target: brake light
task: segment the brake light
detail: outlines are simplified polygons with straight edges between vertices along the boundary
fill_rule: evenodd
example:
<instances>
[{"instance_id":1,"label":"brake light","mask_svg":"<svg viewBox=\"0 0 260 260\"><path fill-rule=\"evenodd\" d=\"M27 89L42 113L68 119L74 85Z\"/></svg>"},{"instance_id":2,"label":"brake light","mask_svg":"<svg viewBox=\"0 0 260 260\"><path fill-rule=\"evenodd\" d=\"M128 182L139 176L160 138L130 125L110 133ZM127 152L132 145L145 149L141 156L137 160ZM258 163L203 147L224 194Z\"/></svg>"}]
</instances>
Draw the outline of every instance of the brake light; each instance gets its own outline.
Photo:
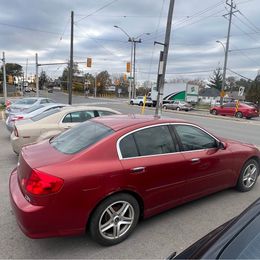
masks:
<instances>
[{"instance_id":1,"label":"brake light","mask_svg":"<svg viewBox=\"0 0 260 260\"><path fill-rule=\"evenodd\" d=\"M23 116L16 116L12 118L11 121L15 121L20 120L24 118Z\"/></svg>"},{"instance_id":2,"label":"brake light","mask_svg":"<svg viewBox=\"0 0 260 260\"><path fill-rule=\"evenodd\" d=\"M7 100L5 106L6 104L7 109L11 104L11 101L9 100Z\"/></svg>"},{"instance_id":3,"label":"brake light","mask_svg":"<svg viewBox=\"0 0 260 260\"><path fill-rule=\"evenodd\" d=\"M64 180L55 176L49 175L36 170L32 170L30 176L26 178L26 177L21 179L21 185L24 190L29 193L33 195L47 195L58 192L62 187L64 182Z\"/></svg>"}]
</instances>

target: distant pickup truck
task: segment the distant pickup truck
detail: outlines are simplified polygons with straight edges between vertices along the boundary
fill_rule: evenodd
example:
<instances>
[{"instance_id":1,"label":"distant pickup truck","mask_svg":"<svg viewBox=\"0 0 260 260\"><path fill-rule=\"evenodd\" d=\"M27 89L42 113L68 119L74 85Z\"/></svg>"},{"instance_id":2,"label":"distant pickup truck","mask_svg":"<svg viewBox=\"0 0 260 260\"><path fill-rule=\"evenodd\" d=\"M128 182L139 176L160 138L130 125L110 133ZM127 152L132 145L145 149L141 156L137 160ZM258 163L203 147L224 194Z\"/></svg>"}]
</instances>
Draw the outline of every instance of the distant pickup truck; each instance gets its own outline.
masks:
<instances>
[{"instance_id":1,"label":"distant pickup truck","mask_svg":"<svg viewBox=\"0 0 260 260\"><path fill-rule=\"evenodd\" d=\"M136 105L143 106L145 97L143 96L137 96L137 97L130 100L130 104L132 105ZM151 107L153 104L153 102L151 98L150 97L146 97L146 100L145 105Z\"/></svg>"}]
</instances>

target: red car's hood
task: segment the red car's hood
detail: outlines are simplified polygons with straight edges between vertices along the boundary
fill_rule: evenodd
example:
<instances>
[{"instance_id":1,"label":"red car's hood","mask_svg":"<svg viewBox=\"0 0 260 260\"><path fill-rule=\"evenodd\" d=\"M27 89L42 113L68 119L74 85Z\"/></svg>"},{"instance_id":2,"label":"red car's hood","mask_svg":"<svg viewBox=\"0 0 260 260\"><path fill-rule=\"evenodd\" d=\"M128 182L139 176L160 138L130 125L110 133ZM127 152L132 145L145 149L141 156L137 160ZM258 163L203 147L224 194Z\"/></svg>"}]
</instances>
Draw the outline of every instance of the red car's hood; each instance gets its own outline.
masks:
<instances>
[{"instance_id":1,"label":"red car's hood","mask_svg":"<svg viewBox=\"0 0 260 260\"><path fill-rule=\"evenodd\" d=\"M254 144L250 144L248 143L235 140L232 139L220 138L220 140L228 144L236 144L243 145L250 148L257 148Z\"/></svg>"},{"instance_id":2,"label":"red car's hood","mask_svg":"<svg viewBox=\"0 0 260 260\"><path fill-rule=\"evenodd\" d=\"M60 162L64 162L72 158L72 155L67 155L62 153L58 151L50 145L49 140L45 140L43 141L35 144L29 145L23 148L22 149L22 156L26 162L30 165L31 168L37 168L42 167L48 165L55 164Z\"/></svg>"}]
</instances>

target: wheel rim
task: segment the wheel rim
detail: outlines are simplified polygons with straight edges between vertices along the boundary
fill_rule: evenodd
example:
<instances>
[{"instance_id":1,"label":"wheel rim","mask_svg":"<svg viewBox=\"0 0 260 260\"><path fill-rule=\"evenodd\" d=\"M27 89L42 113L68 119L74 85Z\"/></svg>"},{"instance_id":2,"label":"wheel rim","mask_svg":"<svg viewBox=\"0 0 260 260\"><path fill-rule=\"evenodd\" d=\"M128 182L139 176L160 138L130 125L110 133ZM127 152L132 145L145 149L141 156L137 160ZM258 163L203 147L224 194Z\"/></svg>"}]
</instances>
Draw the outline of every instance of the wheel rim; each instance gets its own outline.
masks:
<instances>
[{"instance_id":1,"label":"wheel rim","mask_svg":"<svg viewBox=\"0 0 260 260\"><path fill-rule=\"evenodd\" d=\"M178 111L181 109L178 107L175 109Z\"/></svg>"},{"instance_id":2,"label":"wheel rim","mask_svg":"<svg viewBox=\"0 0 260 260\"><path fill-rule=\"evenodd\" d=\"M248 165L244 171L243 176L243 183L246 188L249 188L253 186L257 178L257 168L255 164L251 164L249 165Z\"/></svg>"},{"instance_id":3,"label":"wheel rim","mask_svg":"<svg viewBox=\"0 0 260 260\"><path fill-rule=\"evenodd\" d=\"M238 112L237 115L238 118L242 118L242 113L240 112Z\"/></svg>"},{"instance_id":4,"label":"wheel rim","mask_svg":"<svg viewBox=\"0 0 260 260\"><path fill-rule=\"evenodd\" d=\"M213 110L212 113L214 115L216 115L216 110Z\"/></svg>"},{"instance_id":5,"label":"wheel rim","mask_svg":"<svg viewBox=\"0 0 260 260\"><path fill-rule=\"evenodd\" d=\"M135 215L134 210L131 204L125 201L117 201L106 208L102 214L99 221L99 231L102 236L106 239L111 239L109 240L117 239L124 235L131 227L134 221L134 217Z\"/></svg>"}]
</instances>

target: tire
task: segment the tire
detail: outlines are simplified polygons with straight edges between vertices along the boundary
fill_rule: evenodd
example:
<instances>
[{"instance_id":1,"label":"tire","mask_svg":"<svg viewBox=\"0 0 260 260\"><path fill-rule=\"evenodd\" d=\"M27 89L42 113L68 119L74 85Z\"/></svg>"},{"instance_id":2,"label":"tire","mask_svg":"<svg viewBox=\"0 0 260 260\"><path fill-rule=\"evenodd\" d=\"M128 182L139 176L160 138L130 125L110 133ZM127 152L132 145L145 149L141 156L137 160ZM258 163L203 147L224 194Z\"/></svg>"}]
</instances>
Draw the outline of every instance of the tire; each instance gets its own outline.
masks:
<instances>
[{"instance_id":1,"label":"tire","mask_svg":"<svg viewBox=\"0 0 260 260\"><path fill-rule=\"evenodd\" d=\"M215 109L213 109L211 113L214 115L217 115L217 110Z\"/></svg>"},{"instance_id":2,"label":"tire","mask_svg":"<svg viewBox=\"0 0 260 260\"><path fill-rule=\"evenodd\" d=\"M162 108L165 110L167 110L167 106L164 105Z\"/></svg>"},{"instance_id":3,"label":"tire","mask_svg":"<svg viewBox=\"0 0 260 260\"><path fill-rule=\"evenodd\" d=\"M180 111L180 107L177 107L176 110L179 111Z\"/></svg>"},{"instance_id":4,"label":"tire","mask_svg":"<svg viewBox=\"0 0 260 260\"><path fill-rule=\"evenodd\" d=\"M134 105L133 101L130 101L130 105Z\"/></svg>"},{"instance_id":5,"label":"tire","mask_svg":"<svg viewBox=\"0 0 260 260\"><path fill-rule=\"evenodd\" d=\"M140 101L139 106L143 106L143 102L141 102Z\"/></svg>"},{"instance_id":6,"label":"tire","mask_svg":"<svg viewBox=\"0 0 260 260\"><path fill-rule=\"evenodd\" d=\"M140 208L138 203L136 199L132 196L128 194L124 193L113 195L104 200L95 210L91 218L89 227L92 238L98 243L105 246L109 246L117 244L123 241L129 236L136 226L138 222L140 214ZM106 230L101 231L102 224L103 222L103 226L107 224ZM122 224L123 218L126 218L123 220L128 221L129 224ZM119 214L123 209L123 213Z\"/></svg>"},{"instance_id":7,"label":"tire","mask_svg":"<svg viewBox=\"0 0 260 260\"><path fill-rule=\"evenodd\" d=\"M236 186L237 190L241 191L242 192L246 192L252 189L256 182L259 175L259 165L256 160L252 159L251 159L246 162L241 170L239 178Z\"/></svg>"},{"instance_id":8,"label":"tire","mask_svg":"<svg viewBox=\"0 0 260 260\"><path fill-rule=\"evenodd\" d=\"M243 118L243 116L242 112L237 112L235 115L235 117L239 118Z\"/></svg>"}]
</instances>

